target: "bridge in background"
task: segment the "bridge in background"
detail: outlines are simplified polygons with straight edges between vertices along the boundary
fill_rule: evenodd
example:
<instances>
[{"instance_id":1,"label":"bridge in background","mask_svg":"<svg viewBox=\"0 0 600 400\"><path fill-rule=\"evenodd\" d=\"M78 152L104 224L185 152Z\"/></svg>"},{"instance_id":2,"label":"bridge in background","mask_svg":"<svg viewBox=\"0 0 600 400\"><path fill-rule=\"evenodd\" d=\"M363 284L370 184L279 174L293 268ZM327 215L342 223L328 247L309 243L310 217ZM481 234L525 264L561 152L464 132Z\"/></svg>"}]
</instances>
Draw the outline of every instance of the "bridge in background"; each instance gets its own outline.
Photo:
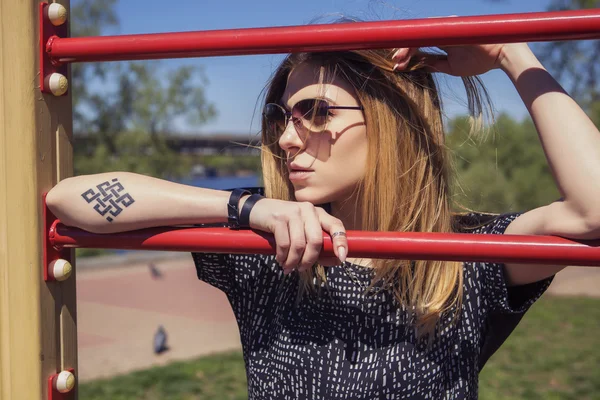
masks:
<instances>
[{"instance_id":1,"label":"bridge in background","mask_svg":"<svg viewBox=\"0 0 600 400\"><path fill-rule=\"evenodd\" d=\"M169 147L181 154L210 155L218 154L223 155L260 155L260 150L251 146L260 146L260 136L251 134L218 134L202 135L198 134L180 135L168 135L166 141ZM85 136L77 136L75 139L75 146L79 148L84 148L91 154L97 142L97 137Z\"/></svg>"},{"instance_id":2,"label":"bridge in background","mask_svg":"<svg viewBox=\"0 0 600 400\"><path fill-rule=\"evenodd\" d=\"M234 155L260 155L260 150L251 146L260 146L260 136L247 134L248 135L209 135L205 136L195 135L187 135L169 136L167 142L170 147L182 154L188 154L209 155L213 154Z\"/></svg>"}]
</instances>

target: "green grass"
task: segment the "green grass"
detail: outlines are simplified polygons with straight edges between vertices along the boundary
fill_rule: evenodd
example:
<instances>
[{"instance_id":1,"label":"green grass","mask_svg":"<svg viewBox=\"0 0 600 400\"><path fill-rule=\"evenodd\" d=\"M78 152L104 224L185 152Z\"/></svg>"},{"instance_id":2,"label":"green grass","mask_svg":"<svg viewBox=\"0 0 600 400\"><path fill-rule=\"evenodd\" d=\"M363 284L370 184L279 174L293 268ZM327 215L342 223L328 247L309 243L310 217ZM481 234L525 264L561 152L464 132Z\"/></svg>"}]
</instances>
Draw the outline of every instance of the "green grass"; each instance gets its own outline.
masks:
<instances>
[{"instance_id":1,"label":"green grass","mask_svg":"<svg viewBox=\"0 0 600 400\"><path fill-rule=\"evenodd\" d=\"M600 399L600 299L574 298L562 298L546 296L535 304L509 339L487 364L480 377L480 400L537 399L551 400L558 399ZM110 379L85 383L80 386L80 400L170 400L247 399L245 372L241 352L214 355L187 362L179 362Z\"/></svg>"},{"instance_id":2,"label":"green grass","mask_svg":"<svg viewBox=\"0 0 600 400\"><path fill-rule=\"evenodd\" d=\"M84 400L187 400L208 399L247 399L246 380L245 371L241 352L233 352L204 357L189 362L175 362L163 367L157 367L106 380L100 380L81 384L79 390L79 399Z\"/></svg>"},{"instance_id":3,"label":"green grass","mask_svg":"<svg viewBox=\"0 0 600 400\"><path fill-rule=\"evenodd\" d=\"M600 299L578 298L563 298L546 296L539 300L526 315L517 328L501 348L490 360L480 375L480 400L520 399L569 400L600 399Z\"/></svg>"}]
</instances>

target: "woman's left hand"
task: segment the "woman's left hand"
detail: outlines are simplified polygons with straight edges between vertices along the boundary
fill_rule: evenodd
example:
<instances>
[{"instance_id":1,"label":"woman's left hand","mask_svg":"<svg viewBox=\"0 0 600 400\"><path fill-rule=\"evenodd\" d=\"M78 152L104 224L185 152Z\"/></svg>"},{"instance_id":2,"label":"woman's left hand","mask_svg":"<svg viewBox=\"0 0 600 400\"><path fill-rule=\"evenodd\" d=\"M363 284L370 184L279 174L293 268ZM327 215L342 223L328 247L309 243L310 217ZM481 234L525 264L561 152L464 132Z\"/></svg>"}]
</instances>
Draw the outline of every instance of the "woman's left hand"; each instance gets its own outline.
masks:
<instances>
[{"instance_id":1,"label":"woman's left hand","mask_svg":"<svg viewBox=\"0 0 600 400\"><path fill-rule=\"evenodd\" d=\"M504 52L510 47L527 46L526 43L512 44L472 45L439 47L447 53L447 55L434 55L422 53L416 48L399 48L392 56L392 60L398 64L394 68L399 71L406 68L413 56L418 55L424 57L426 63L432 72L440 72L455 76L473 76L482 74L490 70L500 68L504 59Z\"/></svg>"}]
</instances>

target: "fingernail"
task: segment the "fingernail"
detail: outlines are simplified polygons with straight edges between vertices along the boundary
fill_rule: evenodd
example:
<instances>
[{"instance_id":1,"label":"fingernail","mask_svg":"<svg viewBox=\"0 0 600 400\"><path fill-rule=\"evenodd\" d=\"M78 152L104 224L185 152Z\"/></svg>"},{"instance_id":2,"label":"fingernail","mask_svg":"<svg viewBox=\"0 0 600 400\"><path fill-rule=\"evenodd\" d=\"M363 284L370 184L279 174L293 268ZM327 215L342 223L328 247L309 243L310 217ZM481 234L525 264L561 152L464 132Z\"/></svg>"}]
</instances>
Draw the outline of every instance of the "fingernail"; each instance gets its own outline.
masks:
<instances>
[{"instance_id":1,"label":"fingernail","mask_svg":"<svg viewBox=\"0 0 600 400\"><path fill-rule=\"evenodd\" d=\"M346 251L345 247L341 246L339 246L338 249L338 257L342 263L344 263L346 259Z\"/></svg>"},{"instance_id":2,"label":"fingernail","mask_svg":"<svg viewBox=\"0 0 600 400\"><path fill-rule=\"evenodd\" d=\"M399 66L399 64L395 64L393 68L393 71L396 71Z\"/></svg>"},{"instance_id":3,"label":"fingernail","mask_svg":"<svg viewBox=\"0 0 600 400\"><path fill-rule=\"evenodd\" d=\"M393 58L397 57L398 53L403 49L399 49L397 50L393 53L392 58Z\"/></svg>"}]
</instances>

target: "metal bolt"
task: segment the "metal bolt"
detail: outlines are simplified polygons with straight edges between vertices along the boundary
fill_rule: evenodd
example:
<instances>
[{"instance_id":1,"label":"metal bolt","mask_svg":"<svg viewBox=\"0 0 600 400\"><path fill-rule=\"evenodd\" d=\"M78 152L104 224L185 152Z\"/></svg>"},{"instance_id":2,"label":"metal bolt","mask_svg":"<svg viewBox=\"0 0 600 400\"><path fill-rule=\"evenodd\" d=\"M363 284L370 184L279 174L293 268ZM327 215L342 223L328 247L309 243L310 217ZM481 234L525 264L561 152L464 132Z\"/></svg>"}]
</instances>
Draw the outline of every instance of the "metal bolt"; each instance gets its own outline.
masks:
<instances>
[{"instance_id":1,"label":"metal bolt","mask_svg":"<svg viewBox=\"0 0 600 400\"><path fill-rule=\"evenodd\" d=\"M49 275L58 281L63 281L69 278L73 270L72 265L70 262L64 259L58 259L53 261L49 263L48 269Z\"/></svg>"},{"instance_id":2,"label":"metal bolt","mask_svg":"<svg viewBox=\"0 0 600 400\"><path fill-rule=\"evenodd\" d=\"M48 86L52 94L56 96L62 96L67 92L68 88L68 82L67 78L63 75L59 73L52 73L48 78Z\"/></svg>"},{"instance_id":3,"label":"metal bolt","mask_svg":"<svg viewBox=\"0 0 600 400\"><path fill-rule=\"evenodd\" d=\"M75 376L69 371L61 371L56 377L54 382L54 386L57 391L61 393L68 393L74 388L75 384Z\"/></svg>"},{"instance_id":4,"label":"metal bolt","mask_svg":"<svg viewBox=\"0 0 600 400\"><path fill-rule=\"evenodd\" d=\"M65 7L57 3L53 3L48 6L47 13L48 11L48 17L51 23L55 26L59 26L65 23L67 19L67 11Z\"/></svg>"}]
</instances>

